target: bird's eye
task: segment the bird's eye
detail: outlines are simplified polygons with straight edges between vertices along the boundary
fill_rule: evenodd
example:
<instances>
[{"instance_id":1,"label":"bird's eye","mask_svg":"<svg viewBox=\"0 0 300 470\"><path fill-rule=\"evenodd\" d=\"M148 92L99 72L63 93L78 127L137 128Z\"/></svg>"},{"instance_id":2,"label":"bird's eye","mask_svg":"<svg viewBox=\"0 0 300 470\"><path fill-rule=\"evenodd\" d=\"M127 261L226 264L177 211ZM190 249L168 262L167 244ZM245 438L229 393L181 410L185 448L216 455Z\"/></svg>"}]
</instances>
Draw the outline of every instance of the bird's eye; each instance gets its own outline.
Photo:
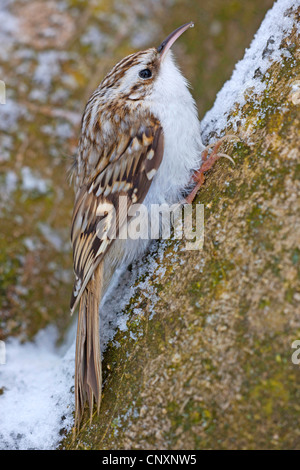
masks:
<instances>
[{"instance_id":1,"label":"bird's eye","mask_svg":"<svg viewBox=\"0 0 300 470\"><path fill-rule=\"evenodd\" d=\"M150 69L144 69L139 72L139 76L144 79L147 79L151 77L152 75L152 73Z\"/></svg>"}]
</instances>

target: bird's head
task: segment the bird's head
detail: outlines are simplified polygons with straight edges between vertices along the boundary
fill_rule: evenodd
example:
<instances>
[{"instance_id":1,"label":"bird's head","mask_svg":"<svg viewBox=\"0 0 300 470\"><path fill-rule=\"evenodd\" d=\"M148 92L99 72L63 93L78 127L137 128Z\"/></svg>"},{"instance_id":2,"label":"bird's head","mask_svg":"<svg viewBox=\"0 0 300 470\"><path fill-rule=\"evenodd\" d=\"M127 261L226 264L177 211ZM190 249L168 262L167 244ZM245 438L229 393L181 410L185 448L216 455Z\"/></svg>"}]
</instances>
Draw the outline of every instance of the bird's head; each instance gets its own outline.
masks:
<instances>
[{"instance_id":1,"label":"bird's head","mask_svg":"<svg viewBox=\"0 0 300 470\"><path fill-rule=\"evenodd\" d=\"M100 87L104 99L116 99L130 101L150 100L154 93L158 91L166 91L175 86L178 81L184 81L184 87L186 83L173 61L170 49L179 36L180 36L188 29L194 26L192 22L182 25L174 31L156 48L152 48L129 55L120 61L102 81Z\"/></svg>"}]
</instances>

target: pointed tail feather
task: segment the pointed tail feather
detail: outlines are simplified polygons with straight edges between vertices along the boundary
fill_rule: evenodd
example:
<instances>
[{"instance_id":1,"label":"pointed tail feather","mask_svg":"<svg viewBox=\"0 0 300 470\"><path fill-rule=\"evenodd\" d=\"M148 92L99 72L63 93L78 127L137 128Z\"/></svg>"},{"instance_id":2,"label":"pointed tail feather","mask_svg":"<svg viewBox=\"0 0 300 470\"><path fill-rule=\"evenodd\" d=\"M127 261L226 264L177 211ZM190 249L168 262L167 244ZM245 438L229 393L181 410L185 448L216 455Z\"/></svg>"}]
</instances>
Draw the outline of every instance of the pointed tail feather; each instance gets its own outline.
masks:
<instances>
[{"instance_id":1,"label":"pointed tail feather","mask_svg":"<svg viewBox=\"0 0 300 470\"><path fill-rule=\"evenodd\" d=\"M101 400L102 382L101 357L100 347L99 324L99 306L101 298L102 286L103 263L101 262L96 269L85 290L82 295L79 308L76 345L75 366L75 426L78 430L83 413L85 404L88 399L90 411L90 419L92 417L94 397L97 404L97 411L99 412Z\"/></svg>"}]
</instances>

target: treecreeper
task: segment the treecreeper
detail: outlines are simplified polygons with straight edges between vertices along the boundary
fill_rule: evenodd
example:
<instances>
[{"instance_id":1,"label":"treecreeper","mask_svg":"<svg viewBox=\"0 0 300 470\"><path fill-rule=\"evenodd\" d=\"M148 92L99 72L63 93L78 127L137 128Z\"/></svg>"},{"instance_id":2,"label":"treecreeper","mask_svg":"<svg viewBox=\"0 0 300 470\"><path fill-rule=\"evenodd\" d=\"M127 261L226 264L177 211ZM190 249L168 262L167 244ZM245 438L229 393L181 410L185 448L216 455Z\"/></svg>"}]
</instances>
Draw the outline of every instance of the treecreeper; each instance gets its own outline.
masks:
<instances>
[{"instance_id":1,"label":"treecreeper","mask_svg":"<svg viewBox=\"0 0 300 470\"><path fill-rule=\"evenodd\" d=\"M109 285L115 270L123 264L128 264L144 253L151 239L120 237L120 233L135 217L129 213L133 205L143 203L150 213L151 204L162 204L191 203L204 180L204 172L210 169L216 160L222 155L218 151L223 139L205 148L201 140L200 123L195 102L190 92L188 83L176 65L170 48L180 35L194 25L191 21L176 29L159 46L131 54L120 61L106 76L87 102L82 120L78 149L71 170L71 175L75 190L75 199L72 220L71 237L75 280L70 304L71 314L79 306L75 360L75 429L79 428L85 405L88 400L91 418L95 401L99 413L102 390L102 382L99 319L99 309L101 300Z\"/></svg>"}]
</instances>

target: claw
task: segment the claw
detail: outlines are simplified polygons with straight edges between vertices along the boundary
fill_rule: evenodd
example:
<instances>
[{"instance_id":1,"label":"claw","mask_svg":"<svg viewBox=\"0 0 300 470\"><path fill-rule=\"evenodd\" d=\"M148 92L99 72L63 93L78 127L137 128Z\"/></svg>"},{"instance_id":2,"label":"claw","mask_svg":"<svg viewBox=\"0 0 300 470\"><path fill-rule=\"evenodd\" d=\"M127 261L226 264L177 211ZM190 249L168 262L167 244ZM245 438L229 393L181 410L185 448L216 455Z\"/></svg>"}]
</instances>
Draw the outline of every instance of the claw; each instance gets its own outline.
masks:
<instances>
[{"instance_id":1,"label":"claw","mask_svg":"<svg viewBox=\"0 0 300 470\"><path fill-rule=\"evenodd\" d=\"M185 201L187 203L191 203L195 197L200 187L204 182L205 179L204 174L206 171L210 170L216 161L221 157L227 158L235 166L235 162L229 155L222 153L218 153L219 148L225 140L232 140L242 141L239 137L235 135L227 134L214 143L210 144L206 146L202 153L202 164L199 170L194 173L192 180L197 183L194 188L186 198ZM209 149L213 148L212 153L211 151L209 155Z\"/></svg>"},{"instance_id":2,"label":"claw","mask_svg":"<svg viewBox=\"0 0 300 470\"><path fill-rule=\"evenodd\" d=\"M221 157L227 158L227 159L231 161L234 166L235 164L235 163L233 159L233 158L226 154L222 153L218 153L218 156Z\"/></svg>"},{"instance_id":3,"label":"claw","mask_svg":"<svg viewBox=\"0 0 300 470\"><path fill-rule=\"evenodd\" d=\"M220 138L217 142L217 144L220 144L227 140L232 140L241 141L241 139L237 136L232 134L228 134ZM207 150L211 148L215 147L216 143L215 142L210 144L205 147L205 150Z\"/></svg>"}]
</instances>

